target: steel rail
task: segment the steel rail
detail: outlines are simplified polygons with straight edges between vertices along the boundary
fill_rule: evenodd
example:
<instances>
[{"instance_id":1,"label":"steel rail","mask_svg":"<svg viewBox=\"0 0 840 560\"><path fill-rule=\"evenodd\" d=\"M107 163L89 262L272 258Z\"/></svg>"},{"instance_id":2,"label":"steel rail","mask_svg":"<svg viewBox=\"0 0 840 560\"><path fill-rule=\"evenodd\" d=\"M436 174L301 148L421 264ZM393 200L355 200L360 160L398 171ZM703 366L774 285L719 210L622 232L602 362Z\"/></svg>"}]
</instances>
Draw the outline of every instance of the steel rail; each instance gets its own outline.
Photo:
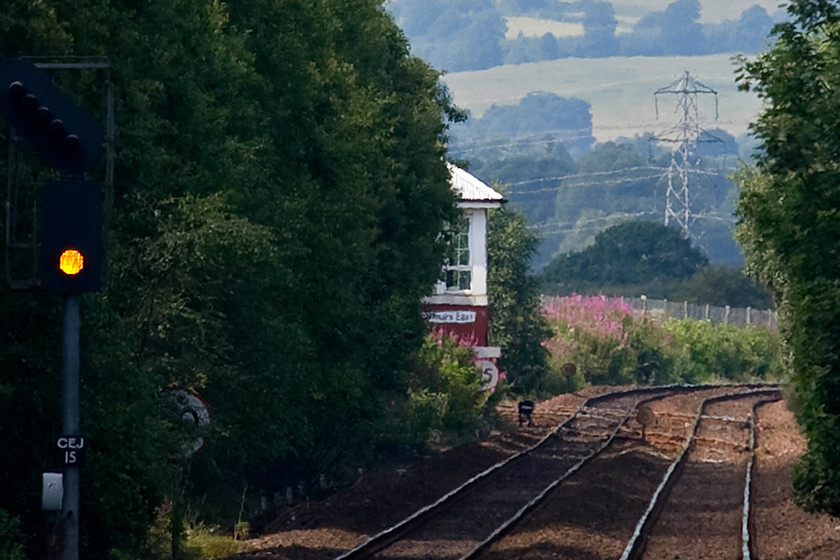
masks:
<instances>
[{"instance_id":1,"label":"steel rail","mask_svg":"<svg viewBox=\"0 0 840 560\"><path fill-rule=\"evenodd\" d=\"M756 442L757 428L756 419L758 408L769 403L774 402L781 399L780 394L777 398L762 400L755 403L752 408L752 413L750 417L750 441L749 446L750 458L746 469L742 516L742 560L751 560L753 555L753 548L752 529L753 527L751 514L752 510L751 503L752 483L755 466L756 452Z\"/></svg>"},{"instance_id":2,"label":"steel rail","mask_svg":"<svg viewBox=\"0 0 840 560\"><path fill-rule=\"evenodd\" d=\"M436 514L451 506L457 498L487 480L491 474L532 453L544 446L581 415L585 410L603 401L613 400L637 394L656 392L666 392L670 390L691 390L696 386L669 386L667 387L646 387L608 393L591 397L579 405L572 414L536 443L487 468L469 479L434 502L422 508L396 524L368 538L352 549L336 557L335 560L356 560L369 557L394 543L404 535Z\"/></svg>"},{"instance_id":3,"label":"steel rail","mask_svg":"<svg viewBox=\"0 0 840 560\"><path fill-rule=\"evenodd\" d=\"M591 397L582 403L574 412L534 445L518 452L475 475L431 504L421 508L396 524L369 537L355 547L336 557L335 560L357 560L370 557L398 541L407 533L421 526L438 514L452 507L459 498L487 482L491 475L518 460L531 454L545 446L567 428L584 413L605 401L616 400L635 395L651 395L648 399L637 400L627 410L617 425L610 428L604 436L608 441L601 441L596 450L589 453L569 468L496 529L462 559L471 558L508 532L547 497L554 488L606 448L632 413L640 404L678 394L726 387L750 390L761 390L772 385L761 383L757 384L742 384L725 386L680 384L652 387L638 387L628 390L611 392ZM745 393L735 393L736 397Z\"/></svg>"},{"instance_id":4,"label":"steel rail","mask_svg":"<svg viewBox=\"0 0 840 560\"><path fill-rule=\"evenodd\" d=\"M507 533L531 511L544 501L549 494L560 484L605 450L613 441L618 432L631 415L634 408L630 407L622 419L602 442L587 455L573 465L564 473L552 482L531 500L523 506L511 517L505 521L484 540L477 545L467 554L459 560L469 560L475 558L493 543Z\"/></svg>"},{"instance_id":5,"label":"steel rail","mask_svg":"<svg viewBox=\"0 0 840 560\"><path fill-rule=\"evenodd\" d=\"M638 521L633 533L625 548L619 560L638 560L644 551L646 541L651 529L655 524L669 494L686 462L700 422L704 417L704 411L707 406L712 403L738 399L752 396L773 395L777 399L768 399L760 402L766 402L781 398L778 387L772 386L766 386L762 388L711 397L704 400L691 424L690 435L678 456L671 464L653 495L645 511ZM742 540L744 529L742 524Z\"/></svg>"},{"instance_id":6,"label":"steel rail","mask_svg":"<svg viewBox=\"0 0 840 560\"><path fill-rule=\"evenodd\" d=\"M335 560L356 560L370 557L401 539L405 534L425 523L437 514L451 507L458 498L488 480L489 476L514 462L540 449L570 425L589 409L594 408L600 403L636 395L654 395L643 401L637 400L629 407L619 423L604 435L611 440L626 421L630 414L640 403L676 394L718 388L714 386L692 385L682 384L653 387L638 387L623 391L616 391L591 397L585 401L568 417L537 443L485 469L434 502L424 507L392 526L368 538L352 549L336 557ZM567 473L542 491L524 507L494 531L492 539L486 539L480 546L488 544L502 535L531 510L560 482L571 473ZM589 453L569 470L576 471L598 453L602 452L606 445L601 445L595 453ZM755 385L738 385L732 387L752 387Z\"/></svg>"},{"instance_id":7,"label":"steel rail","mask_svg":"<svg viewBox=\"0 0 840 560\"><path fill-rule=\"evenodd\" d=\"M669 394L657 395L637 402L634 409L629 410L622 421L602 444L586 457L572 467L547 487L513 516L501 525L486 539L480 543L468 554L460 558L460 560L471 560L477 557L490 546L512 530L515 526L522 522L524 518L545 501L553 490L592 459L601 453L610 445L620 429L631 415L633 410L637 410L643 404L678 394L692 391L715 388L715 386L678 385L674 386L660 387L654 389L673 391Z\"/></svg>"},{"instance_id":8,"label":"steel rail","mask_svg":"<svg viewBox=\"0 0 840 560\"><path fill-rule=\"evenodd\" d=\"M478 473L434 502L421 508L411 515L392 526L370 537L352 549L335 558L335 560L354 560L370 556L393 543L413 527L417 525L452 501L457 496L487 478L490 474L540 447L567 423L571 422L583 409L590 400L586 400L578 407L571 416L562 422L553 430L532 446L522 450Z\"/></svg>"}]
</instances>

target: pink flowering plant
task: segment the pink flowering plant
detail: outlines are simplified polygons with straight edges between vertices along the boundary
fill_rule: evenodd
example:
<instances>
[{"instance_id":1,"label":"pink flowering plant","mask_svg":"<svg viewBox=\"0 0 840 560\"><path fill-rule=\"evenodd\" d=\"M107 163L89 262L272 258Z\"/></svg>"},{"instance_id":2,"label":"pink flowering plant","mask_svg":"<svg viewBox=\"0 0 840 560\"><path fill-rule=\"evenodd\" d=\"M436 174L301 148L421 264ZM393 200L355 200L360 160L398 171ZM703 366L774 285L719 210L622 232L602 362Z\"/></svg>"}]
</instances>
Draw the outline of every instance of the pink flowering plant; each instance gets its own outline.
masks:
<instances>
[{"instance_id":1,"label":"pink flowering plant","mask_svg":"<svg viewBox=\"0 0 840 560\"><path fill-rule=\"evenodd\" d=\"M722 382L778 378L781 373L781 344L777 330L758 327L739 328L732 325L713 325L709 321L685 320L661 320L634 310L630 305L617 298L574 295L544 299L542 310L554 334L543 344L549 352L555 391L581 388L586 384L650 384ZM568 363L576 364L576 375L569 381L561 379L562 366Z\"/></svg>"},{"instance_id":2,"label":"pink flowering plant","mask_svg":"<svg viewBox=\"0 0 840 560\"><path fill-rule=\"evenodd\" d=\"M575 389L586 383L601 384L619 384L665 382L664 355L657 349L667 342L666 337L649 318L637 316L631 306L619 299L602 296L585 296L574 294L570 296L546 298L542 310L552 329L554 335L543 344L550 353L553 370L559 371L563 364L570 363L575 364L577 372L571 383Z\"/></svg>"},{"instance_id":3,"label":"pink flowering plant","mask_svg":"<svg viewBox=\"0 0 840 560\"><path fill-rule=\"evenodd\" d=\"M410 428L416 431L415 440L457 440L465 435L473 434L480 423L483 406L488 396L487 392L481 390L481 371L476 362L473 340L456 337L436 328L426 338L420 350L419 363L413 385L409 390Z\"/></svg>"}]
</instances>

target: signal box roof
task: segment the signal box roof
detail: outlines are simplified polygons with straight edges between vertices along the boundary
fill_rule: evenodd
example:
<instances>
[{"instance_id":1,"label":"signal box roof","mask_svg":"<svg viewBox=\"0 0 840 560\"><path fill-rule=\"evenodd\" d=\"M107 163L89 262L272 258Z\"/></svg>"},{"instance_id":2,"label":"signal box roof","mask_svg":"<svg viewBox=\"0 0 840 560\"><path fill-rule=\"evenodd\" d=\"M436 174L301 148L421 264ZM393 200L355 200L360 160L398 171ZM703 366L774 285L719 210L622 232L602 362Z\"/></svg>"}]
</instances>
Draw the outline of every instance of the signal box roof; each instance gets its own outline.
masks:
<instances>
[{"instance_id":1,"label":"signal box roof","mask_svg":"<svg viewBox=\"0 0 840 560\"><path fill-rule=\"evenodd\" d=\"M497 207L506 201L502 195L468 172L447 162L447 166L450 172L450 183L453 189L459 196L462 203L482 203L487 204L491 207Z\"/></svg>"}]
</instances>

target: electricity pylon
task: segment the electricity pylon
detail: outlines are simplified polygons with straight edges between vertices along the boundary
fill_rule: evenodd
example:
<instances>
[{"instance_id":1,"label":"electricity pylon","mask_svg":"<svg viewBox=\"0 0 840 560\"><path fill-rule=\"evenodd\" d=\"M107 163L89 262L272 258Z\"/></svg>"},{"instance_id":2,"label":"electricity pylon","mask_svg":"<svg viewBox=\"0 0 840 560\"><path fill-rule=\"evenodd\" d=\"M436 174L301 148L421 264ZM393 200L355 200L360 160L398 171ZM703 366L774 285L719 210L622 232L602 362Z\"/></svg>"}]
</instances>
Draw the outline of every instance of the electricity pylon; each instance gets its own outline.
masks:
<instances>
[{"instance_id":1,"label":"electricity pylon","mask_svg":"<svg viewBox=\"0 0 840 560\"><path fill-rule=\"evenodd\" d=\"M679 114L679 121L675 126L664 133L655 137L659 142L669 142L677 145L671 154L671 163L665 175L667 182L666 202L664 224L668 225L672 221L677 224L686 238L691 236L690 227L693 221L691 206L692 195L689 182L691 171L691 156L704 131L700 126L698 96L705 94L715 95L715 118L718 118L718 100L716 91L690 76L686 70L683 76L670 84L655 91L654 95L658 119L658 100L660 95L674 95L676 99L675 113Z\"/></svg>"}]
</instances>

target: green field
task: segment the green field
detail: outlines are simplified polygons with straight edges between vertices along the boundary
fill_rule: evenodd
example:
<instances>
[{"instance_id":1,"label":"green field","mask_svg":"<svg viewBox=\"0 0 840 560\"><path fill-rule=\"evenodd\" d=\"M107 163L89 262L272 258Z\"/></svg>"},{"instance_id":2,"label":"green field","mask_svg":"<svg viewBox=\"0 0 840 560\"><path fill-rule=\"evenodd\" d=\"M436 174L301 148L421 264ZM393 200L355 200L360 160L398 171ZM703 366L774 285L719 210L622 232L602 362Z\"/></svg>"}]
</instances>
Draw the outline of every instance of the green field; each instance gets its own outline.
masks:
<instances>
[{"instance_id":1,"label":"green field","mask_svg":"<svg viewBox=\"0 0 840 560\"><path fill-rule=\"evenodd\" d=\"M735 66L729 53L697 57L618 57L599 59L563 59L516 65L506 65L486 70L446 74L443 79L449 88L457 105L470 111L473 117L478 117L491 106L515 104L529 92L540 91L551 92L561 96L582 98L591 104L593 119L593 136L600 141L607 141L622 136L630 137L645 132L661 132L670 128L677 122L674 96L660 96L658 120L655 107L654 91L681 77L686 70L695 78L718 92L719 118L715 121L715 101L712 95L699 96L699 113L701 126L708 129L720 127L736 137L746 132L748 124L760 110L761 103L754 93L738 92L734 79Z\"/></svg>"}]
</instances>

